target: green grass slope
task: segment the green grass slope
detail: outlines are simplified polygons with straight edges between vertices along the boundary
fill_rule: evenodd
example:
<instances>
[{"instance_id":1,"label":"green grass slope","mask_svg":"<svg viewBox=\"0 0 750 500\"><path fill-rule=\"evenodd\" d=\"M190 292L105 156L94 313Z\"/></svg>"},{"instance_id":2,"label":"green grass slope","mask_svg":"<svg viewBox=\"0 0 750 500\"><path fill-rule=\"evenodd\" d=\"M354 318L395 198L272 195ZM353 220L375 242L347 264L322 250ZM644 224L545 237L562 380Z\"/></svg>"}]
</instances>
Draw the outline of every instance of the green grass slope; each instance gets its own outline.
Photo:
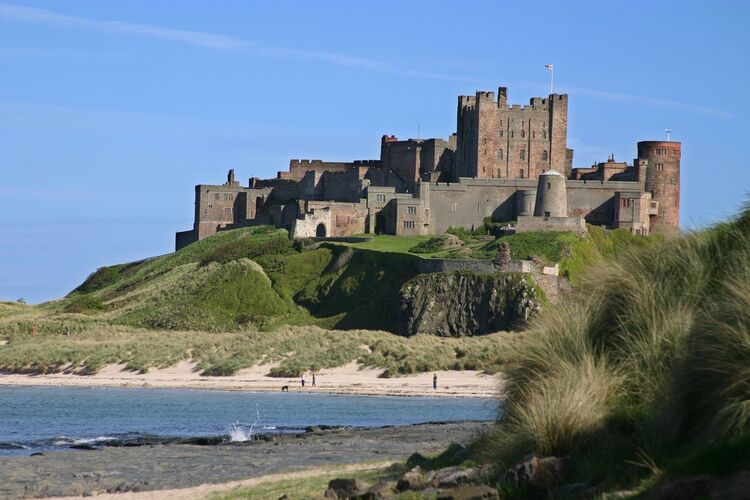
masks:
<instances>
[{"instance_id":1,"label":"green grass slope","mask_svg":"<svg viewBox=\"0 0 750 500\"><path fill-rule=\"evenodd\" d=\"M662 480L686 474L715 473L717 463L723 475L750 466L750 453L735 453L739 445L750 440L750 209L732 221L698 233L634 248L585 272L577 291L558 308L550 308L536 319L515 348L507 375L505 417L495 434L484 442L486 454L509 466L528 453L572 457L573 465L565 480L613 489L648 488Z\"/></svg>"}]
</instances>

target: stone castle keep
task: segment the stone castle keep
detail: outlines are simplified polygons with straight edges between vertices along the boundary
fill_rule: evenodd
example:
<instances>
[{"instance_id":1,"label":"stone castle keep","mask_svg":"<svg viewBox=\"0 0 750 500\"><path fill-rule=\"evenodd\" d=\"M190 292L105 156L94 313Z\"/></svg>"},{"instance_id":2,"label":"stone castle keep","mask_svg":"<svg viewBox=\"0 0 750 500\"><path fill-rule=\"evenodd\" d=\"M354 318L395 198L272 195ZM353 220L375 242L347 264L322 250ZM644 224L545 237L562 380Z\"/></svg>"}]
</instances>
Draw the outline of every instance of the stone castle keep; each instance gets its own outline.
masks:
<instances>
[{"instance_id":1,"label":"stone castle keep","mask_svg":"<svg viewBox=\"0 0 750 500\"><path fill-rule=\"evenodd\" d=\"M566 147L568 95L560 94L532 98L527 106L507 104L507 88L501 87L498 91L458 97L457 130L449 139L400 139L385 134L381 139L380 159L345 162L329 162L318 160L291 160L287 172L278 172L276 179L250 178L247 186L240 185L231 169L224 184L195 186L195 220L193 229L176 233L176 249L226 229L267 224L287 228L294 237L341 237L364 233L403 235L441 234L451 227L477 227L489 216L495 221L517 221L519 231L548 230L585 231L585 223L627 229L635 234L648 234L656 229L677 230L679 221L681 143L673 141L644 141L637 144L637 157L631 165L613 159L584 168L573 168L573 150Z\"/></svg>"}]
</instances>

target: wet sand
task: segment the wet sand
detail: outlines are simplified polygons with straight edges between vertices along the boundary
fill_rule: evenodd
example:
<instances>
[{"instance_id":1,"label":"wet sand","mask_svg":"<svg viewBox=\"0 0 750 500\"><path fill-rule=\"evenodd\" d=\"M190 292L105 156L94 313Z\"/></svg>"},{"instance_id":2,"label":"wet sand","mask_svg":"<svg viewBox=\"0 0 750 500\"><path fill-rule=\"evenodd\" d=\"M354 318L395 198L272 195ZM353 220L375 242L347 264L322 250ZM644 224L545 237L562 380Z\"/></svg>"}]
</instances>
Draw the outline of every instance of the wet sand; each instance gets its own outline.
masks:
<instances>
[{"instance_id":1,"label":"wet sand","mask_svg":"<svg viewBox=\"0 0 750 500\"><path fill-rule=\"evenodd\" d=\"M276 436L271 440L201 446L188 444L151 445L83 451L56 451L37 456L14 458L0 458L0 469L3 479L0 485L0 498L9 498L93 495L126 492L144 492L125 496L144 498L202 498L221 483L251 480L272 474L297 475L303 478L306 469L366 462L382 464L391 461L402 461L414 452L433 453L443 449L453 442L465 443L492 425L485 422L454 422L448 423L365 429L318 430L297 435Z\"/></svg>"},{"instance_id":2,"label":"wet sand","mask_svg":"<svg viewBox=\"0 0 750 500\"><path fill-rule=\"evenodd\" d=\"M257 365L240 371L233 376L213 377L200 375L193 362L182 361L171 367L151 370L144 374L125 370L125 365L109 365L93 375L78 375L64 372L44 375L10 374L0 374L0 385L23 386L146 387L236 390L259 392L278 392L286 384L291 392L302 391L306 392L315 391L339 394L397 396L419 395L459 397L497 397L501 391L502 379L501 375L489 375L474 371L440 371L393 378L380 378L381 369L363 368L353 362L341 367L321 370L316 376L317 387L312 388L310 374L306 376L306 386L302 388L299 378L275 378L267 375L274 364ZM433 391L432 382L433 373L438 376L438 389Z\"/></svg>"}]
</instances>

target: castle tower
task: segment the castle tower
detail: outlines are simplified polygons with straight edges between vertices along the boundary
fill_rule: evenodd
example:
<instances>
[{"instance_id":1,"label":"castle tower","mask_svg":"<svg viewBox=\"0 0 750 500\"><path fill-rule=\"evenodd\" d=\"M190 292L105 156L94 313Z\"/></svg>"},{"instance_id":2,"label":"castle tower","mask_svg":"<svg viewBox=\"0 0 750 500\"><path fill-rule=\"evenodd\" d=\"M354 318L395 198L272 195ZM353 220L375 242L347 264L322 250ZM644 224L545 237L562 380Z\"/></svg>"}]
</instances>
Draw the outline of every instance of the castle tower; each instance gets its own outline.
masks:
<instances>
[{"instance_id":1,"label":"castle tower","mask_svg":"<svg viewBox=\"0 0 750 500\"><path fill-rule=\"evenodd\" d=\"M647 160L649 165L646 169L645 190L652 193L652 200L659 203L658 215L652 217L651 222L652 226L660 226L679 229L680 175L681 143L674 141L640 141L638 145L638 160Z\"/></svg>"},{"instance_id":2,"label":"castle tower","mask_svg":"<svg viewBox=\"0 0 750 500\"><path fill-rule=\"evenodd\" d=\"M536 199L534 211L534 216L539 217L568 217L566 184L566 180L564 175L554 170L549 170L539 175Z\"/></svg>"},{"instance_id":3,"label":"castle tower","mask_svg":"<svg viewBox=\"0 0 750 500\"><path fill-rule=\"evenodd\" d=\"M572 160L572 151L566 148L568 96L563 94L551 94L545 98L532 97L527 106L508 104L507 88L501 86L496 93L480 91L474 96L459 96L457 119L457 138L456 163L458 176L484 178L535 179L543 172L552 169L562 172L569 171L568 165Z\"/></svg>"}]
</instances>

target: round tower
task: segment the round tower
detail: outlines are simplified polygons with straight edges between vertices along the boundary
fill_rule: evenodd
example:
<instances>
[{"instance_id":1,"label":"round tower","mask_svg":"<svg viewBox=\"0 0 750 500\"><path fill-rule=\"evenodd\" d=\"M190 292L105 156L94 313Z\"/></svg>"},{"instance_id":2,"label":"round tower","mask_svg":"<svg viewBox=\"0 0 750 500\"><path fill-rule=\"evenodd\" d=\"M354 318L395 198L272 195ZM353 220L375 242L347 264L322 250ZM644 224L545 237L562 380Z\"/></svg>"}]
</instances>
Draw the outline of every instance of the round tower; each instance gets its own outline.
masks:
<instances>
[{"instance_id":1,"label":"round tower","mask_svg":"<svg viewBox=\"0 0 750 500\"><path fill-rule=\"evenodd\" d=\"M534 216L553 217L568 217L567 203L566 182L565 176L554 170L549 170L539 175L534 212Z\"/></svg>"},{"instance_id":2,"label":"round tower","mask_svg":"<svg viewBox=\"0 0 750 500\"><path fill-rule=\"evenodd\" d=\"M529 216L533 215L534 211L534 206L536 195L535 191L531 190L519 190L516 194L517 200L516 198L517 204L516 210L518 216Z\"/></svg>"},{"instance_id":3,"label":"round tower","mask_svg":"<svg viewBox=\"0 0 750 500\"><path fill-rule=\"evenodd\" d=\"M681 143L676 141L642 141L637 143L639 160L644 159L649 162L646 170L645 191L652 193L652 200L659 203L658 215L652 216L651 224L679 229L680 175Z\"/></svg>"}]
</instances>

